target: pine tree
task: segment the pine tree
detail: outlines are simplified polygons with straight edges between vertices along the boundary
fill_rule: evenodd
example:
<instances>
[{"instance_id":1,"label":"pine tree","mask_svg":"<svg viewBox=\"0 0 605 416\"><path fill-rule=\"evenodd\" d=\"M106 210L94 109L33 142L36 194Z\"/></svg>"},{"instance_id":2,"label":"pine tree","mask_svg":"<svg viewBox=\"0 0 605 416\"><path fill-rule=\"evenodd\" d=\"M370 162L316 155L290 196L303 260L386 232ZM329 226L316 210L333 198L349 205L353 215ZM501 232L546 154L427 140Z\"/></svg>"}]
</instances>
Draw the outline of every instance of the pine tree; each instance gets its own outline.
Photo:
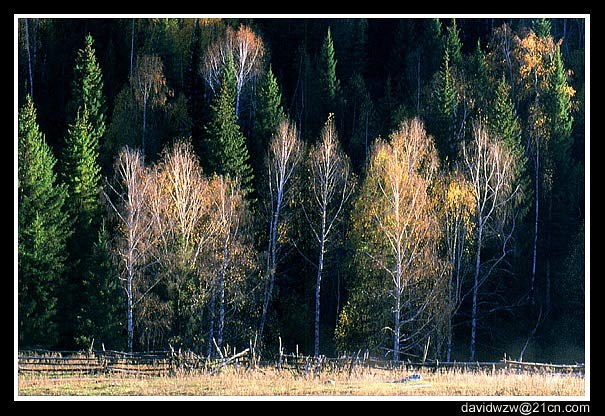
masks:
<instances>
[{"instance_id":1,"label":"pine tree","mask_svg":"<svg viewBox=\"0 0 605 416\"><path fill-rule=\"evenodd\" d=\"M439 69L444 48L444 39L442 27L440 20L438 18L434 18L425 23L425 33L422 40L423 42L423 47L424 59L426 62L425 67L423 71L426 79Z\"/></svg>"},{"instance_id":2,"label":"pine tree","mask_svg":"<svg viewBox=\"0 0 605 416\"><path fill-rule=\"evenodd\" d=\"M63 158L63 182L67 184L68 190L68 197L67 204L76 223L76 235L81 234L77 237L88 237L97 233L94 224L98 220L99 210L100 172L98 146L98 139L95 135L88 111L85 107L82 111L78 111L75 122L68 129ZM80 238L76 239L81 242Z\"/></svg>"},{"instance_id":3,"label":"pine tree","mask_svg":"<svg viewBox=\"0 0 605 416\"><path fill-rule=\"evenodd\" d=\"M549 82L544 99L545 114L550 136L546 148L544 166L544 197L546 202L543 206L545 210L544 224L546 249L545 282L545 296L544 300L547 312L551 310L553 286L558 272L562 267L557 267L559 260L566 254L566 246L560 243L568 241L576 232L573 221L568 220L573 217L570 211L573 195L569 188L574 181L569 179L573 174L573 167L571 155L573 118L571 98L575 93L574 89L568 85L563 61L559 44L556 44L551 64L552 68Z\"/></svg>"},{"instance_id":4,"label":"pine tree","mask_svg":"<svg viewBox=\"0 0 605 416\"><path fill-rule=\"evenodd\" d=\"M69 259L70 265L64 293L60 309L62 315L66 318L65 332L63 338L64 342L70 342L79 338L82 322L81 310L86 309L91 297L96 293L86 293L83 283L83 277L93 272L89 259L98 230L100 214L100 171L98 148L98 138L94 135L93 128L89 120L87 107L83 107L78 113L74 124L69 126L63 156L62 178L67 187L66 208L74 222L74 233L68 241Z\"/></svg>"},{"instance_id":5,"label":"pine tree","mask_svg":"<svg viewBox=\"0 0 605 416\"><path fill-rule=\"evenodd\" d=\"M510 86L503 75L498 85L493 103L490 109L488 120L490 129L492 133L504 141L509 151L513 153L516 157L524 157L524 150L521 141L522 132L510 94Z\"/></svg>"},{"instance_id":6,"label":"pine tree","mask_svg":"<svg viewBox=\"0 0 605 416\"><path fill-rule=\"evenodd\" d=\"M98 140L105 134L106 126L106 118L105 114L106 106L105 99L103 93L103 79L100 67L96 59L92 36L88 34L85 39L85 44L83 48L78 51L74 69L74 78L72 82L72 97L69 106L69 122L72 123L76 120L78 112L82 112L85 107L88 112L88 116L91 127L92 136Z\"/></svg>"},{"instance_id":7,"label":"pine tree","mask_svg":"<svg viewBox=\"0 0 605 416\"><path fill-rule=\"evenodd\" d=\"M473 87L471 92L474 96L475 101L474 105L477 113L485 115L485 110L488 106L488 102L493 90L488 73L488 69L483 50L482 51L480 40L478 40L475 51L470 61L470 74L472 78Z\"/></svg>"},{"instance_id":8,"label":"pine tree","mask_svg":"<svg viewBox=\"0 0 605 416\"><path fill-rule=\"evenodd\" d=\"M56 346L58 338L57 295L62 281L66 257L66 241L70 234L71 225L65 211L66 185L58 184L55 170L56 160L39 129L36 119L36 111L29 95L19 113L18 130L18 294L19 347L39 346L48 347Z\"/></svg>"},{"instance_id":9,"label":"pine tree","mask_svg":"<svg viewBox=\"0 0 605 416\"><path fill-rule=\"evenodd\" d=\"M265 151L271 138L276 132L280 122L285 116L281 102L282 98L281 92L271 66L269 66L262 79L258 92L258 111L254 126L254 141L251 149L253 152L253 160L258 161L256 168L261 169Z\"/></svg>"},{"instance_id":10,"label":"pine tree","mask_svg":"<svg viewBox=\"0 0 605 416\"><path fill-rule=\"evenodd\" d=\"M327 34L322 45L319 57L319 84L320 102L323 102L323 113L319 113L320 119L325 120L330 112L336 113L337 96L340 88L340 84L336 74L336 67L337 61L335 57L335 51L330 28L328 28Z\"/></svg>"},{"instance_id":11,"label":"pine tree","mask_svg":"<svg viewBox=\"0 0 605 416\"><path fill-rule=\"evenodd\" d=\"M452 19L452 24L447 28L446 37L446 41L445 48L450 58L451 65L460 68L462 65L463 60L462 57L462 43L460 39L459 32L455 19Z\"/></svg>"},{"instance_id":12,"label":"pine tree","mask_svg":"<svg viewBox=\"0 0 605 416\"><path fill-rule=\"evenodd\" d=\"M522 140L522 129L511 96L511 88L503 74L497 87L495 97L488 107L488 114L487 121L490 132L504 142L506 148L515 162L514 164L515 170L514 175L519 186L519 192L517 192L515 201L517 205L520 219L524 217L530 209L531 201L531 179L529 171L528 161Z\"/></svg>"},{"instance_id":13,"label":"pine tree","mask_svg":"<svg viewBox=\"0 0 605 416\"><path fill-rule=\"evenodd\" d=\"M120 286L117 271L111 257L109 242L109 235L104 221L100 224L99 230L88 260L90 266L83 277L82 288L86 302L82 306L79 312L80 319L79 323L77 344L87 346L93 345L100 346L102 342L107 348L120 349L124 347L123 342L124 337L121 333L124 326L123 319L126 315L124 308L123 291Z\"/></svg>"},{"instance_id":14,"label":"pine tree","mask_svg":"<svg viewBox=\"0 0 605 416\"><path fill-rule=\"evenodd\" d=\"M573 139L571 135L573 122L571 98L575 92L568 84L560 48L557 44L551 65L553 66L551 81L545 97L547 111L548 123L551 127L551 141L554 152L555 163L561 168L570 161L570 151Z\"/></svg>"},{"instance_id":15,"label":"pine tree","mask_svg":"<svg viewBox=\"0 0 605 416\"><path fill-rule=\"evenodd\" d=\"M551 34L551 22L547 19L541 18L532 21L532 29L537 36L541 38L548 38Z\"/></svg>"},{"instance_id":16,"label":"pine tree","mask_svg":"<svg viewBox=\"0 0 605 416\"><path fill-rule=\"evenodd\" d=\"M247 192L252 191L252 183L253 175L249 160L250 158L246 144L246 140L240 129L235 111L235 78L233 60L229 58L223 73L220 89L211 107L212 119L206 127L206 135L205 152L207 156L207 168L211 171L220 174L240 178L242 188Z\"/></svg>"}]
</instances>

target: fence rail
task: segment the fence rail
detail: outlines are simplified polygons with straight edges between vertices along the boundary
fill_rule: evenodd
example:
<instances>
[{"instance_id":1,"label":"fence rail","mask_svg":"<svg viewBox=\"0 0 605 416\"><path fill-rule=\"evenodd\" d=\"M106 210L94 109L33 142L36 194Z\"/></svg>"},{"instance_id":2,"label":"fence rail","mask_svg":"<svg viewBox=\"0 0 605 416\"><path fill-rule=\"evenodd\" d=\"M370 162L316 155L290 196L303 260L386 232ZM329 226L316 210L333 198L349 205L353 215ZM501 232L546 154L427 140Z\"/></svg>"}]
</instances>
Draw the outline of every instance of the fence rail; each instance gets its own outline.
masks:
<instances>
[{"instance_id":1,"label":"fence rail","mask_svg":"<svg viewBox=\"0 0 605 416\"><path fill-rule=\"evenodd\" d=\"M237 370L258 367L264 368L271 367L281 370L305 374L340 372L355 373L372 369L392 369L397 368L415 371L421 369L432 371L500 371L526 373L530 372L555 373L583 376L585 372L584 364L567 365L523 362L508 360L489 362L451 362L429 361L424 363L402 362L395 366L392 361L373 357L367 354L330 358L322 356L316 358L297 354L285 354L281 352L275 360L258 361L247 349L238 353L234 352L229 356L224 353L220 359L209 358L198 355L190 351L162 351L147 353L127 353L115 351L23 351L18 354L18 370L20 374L40 373L61 375L78 374L122 374L142 376L170 376L195 373L204 373L213 374L230 365Z\"/></svg>"}]
</instances>

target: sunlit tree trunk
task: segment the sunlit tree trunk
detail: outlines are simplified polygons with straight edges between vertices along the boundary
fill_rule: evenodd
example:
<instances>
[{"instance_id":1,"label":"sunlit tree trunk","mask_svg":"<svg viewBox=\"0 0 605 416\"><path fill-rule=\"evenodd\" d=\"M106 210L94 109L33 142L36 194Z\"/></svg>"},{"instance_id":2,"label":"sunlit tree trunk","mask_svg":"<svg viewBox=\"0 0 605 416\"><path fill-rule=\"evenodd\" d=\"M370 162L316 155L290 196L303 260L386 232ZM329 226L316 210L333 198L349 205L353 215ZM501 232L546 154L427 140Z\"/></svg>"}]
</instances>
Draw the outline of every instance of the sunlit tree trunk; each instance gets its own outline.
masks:
<instances>
[{"instance_id":1,"label":"sunlit tree trunk","mask_svg":"<svg viewBox=\"0 0 605 416\"><path fill-rule=\"evenodd\" d=\"M261 343L268 310L268 306L272 296L278 259L278 229L288 202L294 174L301 160L303 145L298 137L298 133L295 126L285 119L280 122L277 132L270 142L267 162L268 176L268 190L269 234L267 252L267 260L265 274L265 287L258 337Z\"/></svg>"}]
</instances>

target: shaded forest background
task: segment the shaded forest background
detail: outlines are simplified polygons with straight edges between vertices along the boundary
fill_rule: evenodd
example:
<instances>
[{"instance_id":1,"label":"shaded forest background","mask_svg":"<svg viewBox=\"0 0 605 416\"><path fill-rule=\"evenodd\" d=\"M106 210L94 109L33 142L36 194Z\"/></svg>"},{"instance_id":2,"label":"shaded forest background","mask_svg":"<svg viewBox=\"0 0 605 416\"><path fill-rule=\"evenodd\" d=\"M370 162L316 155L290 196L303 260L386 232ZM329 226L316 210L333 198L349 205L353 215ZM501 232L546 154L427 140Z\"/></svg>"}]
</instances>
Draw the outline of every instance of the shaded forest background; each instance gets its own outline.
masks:
<instances>
[{"instance_id":1,"label":"shaded forest background","mask_svg":"<svg viewBox=\"0 0 605 416\"><path fill-rule=\"evenodd\" d=\"M108 349L167 349L168 344L214 355L214 344L245 347L260 334L266 353L276 353L279 336L287 350L327 355L369 349L375 354L418 360L428 351L428 358L489 360L522 355L527 361L584 362L584 215L585 209L584 19L294 19L27 19L18 21L19 194L19 346L69 349L103 345ZM118 198L127 194L118 177L119 162L125 160L124 146L138 150L146 175L161 175L179 155L202 170L204 198L221 198L223 210L228 200L238 227L227 226L222 242L235 239L228 265L221 269L220 248L204 246L204 263L191 263L181 240L175 237L163 260L139 270L139 299L129 323L127 290L118 252L121 243ZM413 218L440 218L432 246L413 286L392 287L387 273L371 261L386 250L376 243L389 238L369 235L390 226L364 223L380 205L371 172L379 172L379 143L396 150L397 137L411 138L415 134L434 145L438 167L432 175L418 167L418 179L431 199L430 211L415 212ZM480 123L515 159L514 199L487 240L476 239L477 213L465 199L464 165L466 147L481 135ZM316 331L318 255L316 220L308 205L313 199L313 159L319 159L318 147L330 134L337 138L347 164L351 190L338 209L322 263L320 320ZM304 149L282 220L271 239L272 189L266 166L273 136L280 136L280 122L286 115ZM212 50L230 34L244 33L262 46L259 58L241 84L236 61L212 67ZM468 244L448 250L448 201L468 217L456 217ZM406 295L399 343L393 346L393 290ZM216 213L208 213L210 221L233 224ZM272 243L280 258L269 268ZM478 246L482 248L481 266L475 264ZM460 200L450 193L460 183ZM94 178L87 196L85 179ZM276 285L267 296L270 279Z\"/></svg>"}]
</instances>

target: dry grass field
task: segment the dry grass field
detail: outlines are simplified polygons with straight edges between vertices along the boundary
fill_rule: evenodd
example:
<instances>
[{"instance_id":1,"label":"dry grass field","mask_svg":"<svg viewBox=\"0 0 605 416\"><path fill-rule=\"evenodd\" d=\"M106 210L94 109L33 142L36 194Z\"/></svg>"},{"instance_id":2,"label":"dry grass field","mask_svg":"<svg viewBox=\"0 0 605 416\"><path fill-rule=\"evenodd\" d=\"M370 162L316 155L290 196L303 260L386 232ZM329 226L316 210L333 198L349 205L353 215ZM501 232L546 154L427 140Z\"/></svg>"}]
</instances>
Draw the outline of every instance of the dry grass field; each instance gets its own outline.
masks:
<instances>
[{"instance_id":1,"label":"dry grass field","mask_svg":"<svg viewBox=\"0 0 605 416\"><path fill-rule=\"evenodd\" d=\"M51 377L43 375L18 375L18 395L23 396L235 396L447 396L585 396L585 378L578 376L537 373L515 374L496 371L465 372L460 370L433 372L426 370L419 371L366 369L350 376L345 372L323 374L315 377L268 369L240 370L236 373L233 368L226 368L214 375L203 374L192 376L187 375L172 377L94 376ZM412 379L413 374L421 377Z\"/></svg>"}]
</instances>

